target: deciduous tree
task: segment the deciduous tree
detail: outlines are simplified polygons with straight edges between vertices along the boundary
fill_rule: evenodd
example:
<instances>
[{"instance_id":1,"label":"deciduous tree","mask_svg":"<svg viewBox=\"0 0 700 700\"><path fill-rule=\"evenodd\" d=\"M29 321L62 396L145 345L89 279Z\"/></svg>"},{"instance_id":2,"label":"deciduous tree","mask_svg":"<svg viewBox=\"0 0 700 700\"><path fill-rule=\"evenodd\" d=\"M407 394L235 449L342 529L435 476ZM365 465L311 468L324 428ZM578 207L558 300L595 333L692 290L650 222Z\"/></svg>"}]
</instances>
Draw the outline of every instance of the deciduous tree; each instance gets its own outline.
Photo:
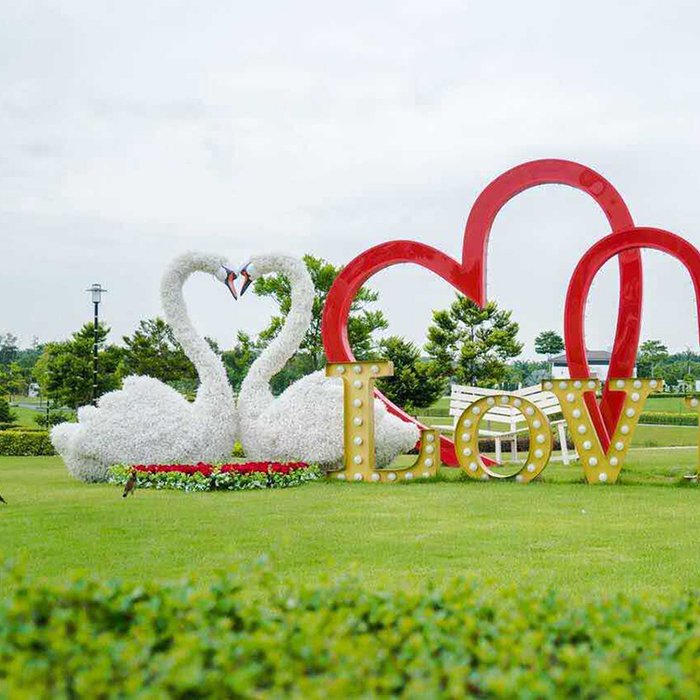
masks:
<instances>
[{"instance_id":1,"label":"deciduous tree","mask_svg":"<svg viewBox=\"0 0 700 700\"><path fill-rule=\"evenodd\" d=\"M312 322L292 363L303 374L315 371L326 365L322 339L322 315L326 299L332 285L342 268L334 266L323 259L310 255L304 255L304 261L314 284L315 293L312 311ZM351 346L357 359L362 360L370 357L375 347L374 333L385 329L389 326L382 312L370 308L378 299L378 293L363 287L358 293L351 306L348 324L348 333ZM256 294L272 298L277 305L279 314L273 317L269 326L260 334L259 339L263 344L269 343L280 331L291 308L291 288L288 278L282 274L265 276L255 281L254 289Z\"/></svg>"},{"instance_id":2,"label":"deciduous tree","mask_svg":"<svg viewBox=\"0 0 700 700\"><path fill-rule=\"evenodd\" d=\"M433 323L428 330L428 342L425 347L427 352L435 361L443 378L452 378L458 383L491 387L505 380L507 375L506 360L519 356L523 346L517 339L519 325L511 319L511 311L499 310L495 302L489 302L482 308L463 295L458 294L448 310L433 311Z\"/></svg>"},{"instance_id":3,"label":"deciduous tree","mask_svg":"<svg viewBox=\"0 0 700 700\"><path fill-rule=\"evenodd\" d=\"M435 360L421 360L420 350L414 343L397 336L391 336L380 341L378 351L382 359L390 360L394 366L394 376L377 379L376 385L389 399L410 413L415 413L418 409L430 407L441 395L445 382Z\"/></svg>"},{"instance_id":4,"label":"deciduous tree","mask_svg":"<svg viewBox=\"0 0 700 700\"><path fill-rule=\"evenodd\" d=\"M86 323L80 330L72 334L71 340L47 345L45 366L41 366L35 376L43 382L45 395L58 404L74 408L90 403L93 390L93 323ZM99 396L108 391L118 389L120 382L117 372L123 350L113 345L106 345L105 341L110 329L100 322L98 329L98 381L97 392Z\"/></svg>"},{"instance_id":5,"label":"deciduous tree","mask_svg":"<svg viewBox=\"0 0 700 700\"><path fill-rule=\"evenodd\" d=\"M535 339L535 349L538 354L546 355L548 361L554 356L562 352L565 348L564 342L560 334L554 331L550 330L541 332Z\"/></svg>"},{"instance_id":6,"label":"deciduous tree","mask_svg":"<svg viewBox=\"0 0 700 700\"><path fill-rule=\"evenodd\" d=\"M164 382L178 382L189 381L196 382L198 376L194 366L174 336L171 327L161 318L157 317L140 321L139 326L131 336L123 336L124 347L119 372L121 378L132 374L149 376Z\"/></svg>"}]
</instances>

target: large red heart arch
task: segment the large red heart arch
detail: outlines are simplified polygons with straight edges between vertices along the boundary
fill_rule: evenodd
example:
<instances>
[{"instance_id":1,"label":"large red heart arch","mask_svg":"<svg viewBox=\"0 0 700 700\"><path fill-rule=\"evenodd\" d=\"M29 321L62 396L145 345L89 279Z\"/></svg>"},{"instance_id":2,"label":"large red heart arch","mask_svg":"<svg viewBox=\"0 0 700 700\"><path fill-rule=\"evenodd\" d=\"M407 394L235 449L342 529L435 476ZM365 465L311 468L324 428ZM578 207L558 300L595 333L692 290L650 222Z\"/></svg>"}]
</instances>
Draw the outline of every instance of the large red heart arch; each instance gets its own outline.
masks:
<instances>
[{"instance_id":1,"label":"large red heart arch","mask_svg":"<svg viewBox=\"0 0 700 700\"><path fill-rule=\"evenodd\" d=\"M461 263L432 246L412 241L399 240L381 244L367 250L353 259L337 277L329 293L323 312L323 341L328 362L352 362L354 358L348 339L347 322L352 301L362 285L373 275L386 267L403 263L419 264L437 274L480 306L486 302L486 258L489 235L496 215L509 200L524 190L543 184L563 184L582 190L591 196L603 210L613 231L633 226L632 218L621 196L607 180L586 166L565 160L545 159L522 164L504 173L488 185L474 203L465 228ZM611 376L631 376L636 359L641 319L642 269L639 250L627 250L619 256L620 278L620 293L617 325L610 370ZM605 391L600 407L593 396L587 398L592 420L602 440L617 422L624 398L619 393ZM581 322L567 336L567 358L572 376L587 377L589 373ZM453 442L443 436L441 440L441 456L444 464L457 465ZM377 395L395 415L424 427L377 391Z\"/></svg>"}]
</instances>

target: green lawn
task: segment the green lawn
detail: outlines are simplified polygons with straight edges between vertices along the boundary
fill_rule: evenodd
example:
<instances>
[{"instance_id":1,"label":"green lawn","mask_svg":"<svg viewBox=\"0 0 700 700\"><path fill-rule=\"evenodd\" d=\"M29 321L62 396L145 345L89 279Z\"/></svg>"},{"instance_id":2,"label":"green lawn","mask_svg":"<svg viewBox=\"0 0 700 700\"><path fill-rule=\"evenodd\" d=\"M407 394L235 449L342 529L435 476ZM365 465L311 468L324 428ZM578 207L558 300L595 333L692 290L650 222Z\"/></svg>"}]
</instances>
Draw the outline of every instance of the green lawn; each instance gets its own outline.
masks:
<instances>
[{"instance_id":1,"label":"green lawn","mask_svg":"<svg viewBox=\"0 0 700 700\"><path fill-rule=\"evenodd\" d=\"M37 416L41 414L34 409L23 407L13 407L12 411L17 415L18 419L17 425L29 427L38 427L34 419Z\"/></svg>"},{"instance_id":2,"label":"green lawn","mask_svg":"<svg viewBox=\"0 0 700 700\"><path fill-rule=\"evenodd\" d=\"M267 553L284 577L308 581L351 573L373 588L410 589L427 580L440 581L450 576L475 574L489 587L531 582L537 589L554 585L567 595L593 595L623 590L636 593L675 592L696 581L700 570L697 534L700 528L700 486L678 486L684 474L693 471L698 457L694 449L632 451L619 485L585 486L580 468L553 463L544 472L540 483L523 486L512 483L483 483L466 480L459 470L442 470L448 480L404 485L320 483L287 490L217 493L191 493L141 490L125 501L116 486L82 484L68 476L59 458L0 458L0 491L10 505L0 507L0 538L4 559L18 560L36 579L56 581L79 569L132 582L179 577L187 573L209 578L216 569L252 562Z\"/></svg>"}]
</instances>

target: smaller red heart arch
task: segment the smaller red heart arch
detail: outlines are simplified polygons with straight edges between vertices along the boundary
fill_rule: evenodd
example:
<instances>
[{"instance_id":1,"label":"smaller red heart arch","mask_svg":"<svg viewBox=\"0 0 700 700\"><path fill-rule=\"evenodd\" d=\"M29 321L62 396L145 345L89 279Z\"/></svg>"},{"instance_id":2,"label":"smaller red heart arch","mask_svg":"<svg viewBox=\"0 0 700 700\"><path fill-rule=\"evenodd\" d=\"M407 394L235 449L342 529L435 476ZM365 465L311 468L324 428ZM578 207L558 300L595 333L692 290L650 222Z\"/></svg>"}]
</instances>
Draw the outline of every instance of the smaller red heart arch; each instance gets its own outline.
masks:
<instances>
[{"instance_id":1,"label":"smaller red heart arch","mask_svg":"<svg viewBox=\"0 0 700 700\"><path fill-rule=\"evenodd\" d=\"M323 314L323 342L328 362L351 362L355 359L348 338L347 325L351 304L360 287L377 272L392 265L407 263L417 264L435 273L482 307L486 299L486 256L489 236L494 219L502 207L512 198L524 190L543 184L563 184L582 190L591 196L603 210L613 231L633 226L632 218L621 196L607 180L586 166L565 160L546 159L525 163L506 172L489 184L477 199L470 213L464 233L462 264L432 246L413 241L399 240L381 244L367 250L352 260L337 277L328 295ZM641 256L637 250L631 250L620 256L620 296L616 334L610 371L617 376L631 376L636 359L641 317ZM589 407L595 428L602 434L617 422L624 398L619 392L605 392L600 408L594 398ZM583 336L570 335L571 348L567 347L567 356L571 369L575 368L579 376L589 376ZM441 458L445 464L457 466L453 442L443 436L441 440ZM423 426L377 391L376 396L384 401L391 412L403 419Z\"/></svg>"},{"instance_id":2,"label":"smaller red heart arch","mask_svg":"<svg viewBox=\"0 0 700 700\"><path fill-rule=\"evenodd\" d=\"M567 358L570 369L575 363L569 354L570 340L584 337L584 313L591 284L602 266L612 257L646 248L658 250L677 258L687 269L693 283L700 322L700 252L688 241L668 231L647 227L632 227L607 236L596 243L582 256L575 269L569 284L565 305L565 336L567 348ZM603 450L607 453L620 413L611 427L604 426L605 430L603 434L597 429ZM586 395L587 405L595 404L595 398L592 392ZM625 377L629 374L618 375L614 374L611 367L608 377ZM572 371L571 376L577 378L586 378L588 374L577 374ZM636 324L641 321L641 317L632 321Z\"/></svg>"}]
</instances>

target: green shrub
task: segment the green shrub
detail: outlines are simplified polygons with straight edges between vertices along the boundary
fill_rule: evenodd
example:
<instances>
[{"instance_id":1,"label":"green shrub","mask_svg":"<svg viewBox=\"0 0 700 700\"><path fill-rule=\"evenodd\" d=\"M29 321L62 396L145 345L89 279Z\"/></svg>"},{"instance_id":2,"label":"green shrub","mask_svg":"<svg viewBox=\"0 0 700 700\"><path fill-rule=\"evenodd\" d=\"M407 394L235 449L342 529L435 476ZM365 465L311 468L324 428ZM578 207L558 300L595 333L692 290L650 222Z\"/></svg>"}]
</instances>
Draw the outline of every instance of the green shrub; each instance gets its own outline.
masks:
<instances>
[{"instance_id":1,"label":"green shrub","mask_svg":"<svg viewBox=\"0 0 700 700\"><path fill-rule=\"evenodd\" d=\"M56 454L49 437L49 433L44 431L39 432L33 431L4 431L0 433L0 456L50 456Z\"/></svg>"},{"instance_id":2,"label":"green shrub","mask_svg":"<svg viewBox=\"0 0 700 700\"><path fill-rule=\"evenodd\" d=\"M692 426L698 426L698 415L695 413L682 413L654 412L641 412L639 423L644 424L679 425Z\"/></svg>"},{"instance_id":3,"label":"green shrub","mask_svg":"<svg viewBox=\"0 0 700 700\"><path fill-rule=\"evenodd\" d=\"M34 421L36 425L46 430L46 429L65 422L76 422L76 415L71 412L58 410L50 412L49 411L48 420L45 412L39 412L34 417Z\"/></svg>"},{"instance_id":4,"label":"green shrub","mask_svg":"<svg viewBox=\"0 0 700 700\"><path fill-rule=\"evenodd\" d=\"M8 583L11 592L0 601L0 697L158 697L181 698L234 697L467 697L698 697L700 686L700 597L696 591L679 595L667 602L646 602L626 594L580 602L549 593L535 593L517 586L495 593L490 586L459 580L436 587L425 585L416 592L367 590L354 583L285 585L268 571L253 577L245 573L221 575L205 588L186 581L170 584L146 582L135 587L83 578L61 586L50 586L18 577Z\"/></svg>"},{"instance_id":5,"label":"green shrub","mask_svg":"<svg viewBox=\"0 0 700 700\"><path fill-rule=\"evenodd\" d=\"M16 423L18 419L17 414L11 410L9 402L4 397L0 397L0 424L12 425Z\"/></svg>"},{"instance_id":6,"label":"green shrub","mask_svg":"<svg viewBox=\"0 0 700 700\"><path fill-rule=\"evenodd\" d=\"M245 454L241 444L238 440L234 445L232 452L232 458L245 458Z\"/></svg>"}]
</instances>

